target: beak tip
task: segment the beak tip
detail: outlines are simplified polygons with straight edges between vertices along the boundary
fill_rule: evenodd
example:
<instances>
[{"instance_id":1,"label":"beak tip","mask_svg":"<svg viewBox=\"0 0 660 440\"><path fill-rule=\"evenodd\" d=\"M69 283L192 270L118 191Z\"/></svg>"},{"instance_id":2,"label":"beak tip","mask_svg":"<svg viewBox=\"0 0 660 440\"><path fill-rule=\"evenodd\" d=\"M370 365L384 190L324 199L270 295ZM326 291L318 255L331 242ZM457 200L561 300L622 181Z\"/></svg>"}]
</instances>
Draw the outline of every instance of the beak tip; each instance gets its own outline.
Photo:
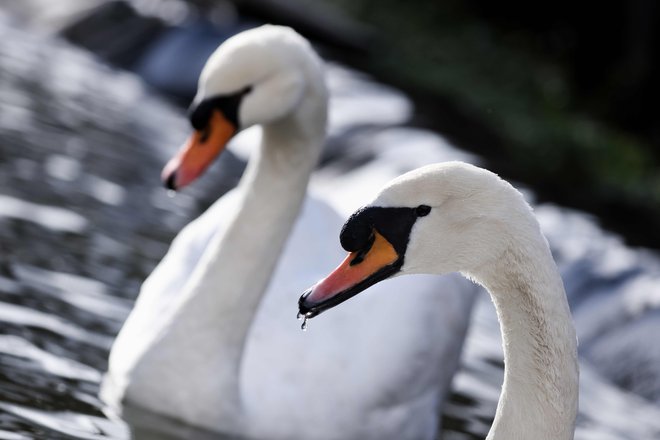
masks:
<instances>
[{"instance_id":1,"label":"beak tip","mask_svg":"<svg viewBox=\"0 0 660 440\"><path fill-rule=\"evenodd\" d=\"M313 288L310 288L303 293L299 299L298 303L299 315L304 316L311 318L319 314L319 310L315 310L314 304L311 304L307 301L313 290Z\"/></svg>"},{"instance_id":2,"label":"beak tip","mask_svg":"<svg viewBox=\"0 0 660 440\"><path fill-rule=\"evenodd\" d=\"M300 297L298 301L298 306L300 314L305 315L308 311L309 313L309 309L306 304L306 300L309 295L310 294L312 289L311 288L307 290L306 290Z\"/></svg>"},{"instance_id":3,"label":"beak tip","mask_svg":"<svg viewBox=\"0 0 660 440\"><path fill-rule=\"evenodd\" d=\"M163 175L162 180L164 185L168 190L175 191L177 190L176 179L176 172L174 171L164 176Z\"/></svg>"}]
</instances>

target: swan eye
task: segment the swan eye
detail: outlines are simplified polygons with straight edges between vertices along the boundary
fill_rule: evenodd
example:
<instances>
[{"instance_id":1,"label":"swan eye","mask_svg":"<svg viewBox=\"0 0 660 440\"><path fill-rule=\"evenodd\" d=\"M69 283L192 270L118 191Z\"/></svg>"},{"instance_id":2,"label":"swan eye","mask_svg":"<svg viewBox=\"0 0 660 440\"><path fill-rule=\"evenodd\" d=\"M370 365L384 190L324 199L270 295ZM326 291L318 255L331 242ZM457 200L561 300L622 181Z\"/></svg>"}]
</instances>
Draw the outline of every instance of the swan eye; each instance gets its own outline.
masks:
<instances>
[{"instance_id":1,"label":"swan eye","mask_svg":"<svg viewBox=\"0 0 660 440\"><path fill-rule=\"evenodd\" d=\"M416 209L416 213L418 217L422 217L427 215L430 213L431 209L431 207L427 205L419 205Z\"/></svg>"}]
</instances>

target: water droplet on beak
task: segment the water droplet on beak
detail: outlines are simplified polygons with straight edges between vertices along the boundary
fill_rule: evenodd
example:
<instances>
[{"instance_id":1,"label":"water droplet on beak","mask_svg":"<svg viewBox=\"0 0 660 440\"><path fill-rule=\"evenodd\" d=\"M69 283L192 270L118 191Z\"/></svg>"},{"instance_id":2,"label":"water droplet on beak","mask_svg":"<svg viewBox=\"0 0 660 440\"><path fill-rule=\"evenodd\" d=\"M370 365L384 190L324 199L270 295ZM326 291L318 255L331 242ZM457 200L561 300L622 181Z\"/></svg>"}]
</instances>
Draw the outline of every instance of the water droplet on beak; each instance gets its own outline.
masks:
<instances>
[{"instance_id":1,"label":"water droplet on beak","mask_svg":"<svg viewBox=\"0 0 660 440\"><path fill-rule=\"evenodd\" d=\"M313 313L309 312L308 313L303 315L299 312L297 316L298 320L302 320L301 329L302 331L306 331L308 327L308 321L311 317Z\"/></svg>"},{"instance_id":2,"label":"water droplet on beak","mask_svg":"<svg viewBox=\"0 0 660 440\"><path fill-rule=\"evenodd\" d=\"M176 195L176 191L174 190L167 190L167 196L171 198L172 198Z\"/></svg>"}]
</instances>

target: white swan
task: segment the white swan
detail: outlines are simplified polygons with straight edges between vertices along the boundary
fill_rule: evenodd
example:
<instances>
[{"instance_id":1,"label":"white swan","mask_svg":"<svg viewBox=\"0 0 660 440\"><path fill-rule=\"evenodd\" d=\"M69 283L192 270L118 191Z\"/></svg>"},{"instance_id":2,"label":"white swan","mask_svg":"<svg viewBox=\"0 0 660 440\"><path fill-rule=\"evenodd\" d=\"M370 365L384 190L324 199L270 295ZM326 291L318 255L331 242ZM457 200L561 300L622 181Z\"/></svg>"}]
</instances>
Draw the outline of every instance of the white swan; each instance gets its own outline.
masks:
<instances>
[{"instance_id":1,"label":"white swan","mask_svg":"<svg viewBox=\"0 0 660 440\"><path fill-rule=\"evenodd\" d=\"M325 133L327 98L321 62L304 39L285 27L266 26L239 34L224 43L210 58L200 78L200 88L190 116L196 130L189 142L165 169L163 177L170 188L180 188L198 176L236 130L260 123L263 127L262 143L236 190L222 198L178 235L166 256L142 286L138 301L112 347L108 371L101 394L105 401L119 409L122 403L170 416L205 428L251 438L278 439L432 439L437 429L438 408L456 368L472 297L456 280L431 277L404 279L363 297L305 333L301 332L291 305L300 291L329 270L342 253L332 236L343 220L319 199L304 196L308 180L320 152ZM436 293L448 289L449 301ZM401 290L411 291L406 299L396 293ZM293 227L302 205L302 214Z\"/></svg>"},{"instance_id":2,"label":"white swan","mask_svg":"<svg viewBox=\"0 0 660 440\"><path fill-rule=\"evenodd\" d=\"M303 294L299 301L300 312L309 318L346 300L379 281L395 275L427 273L440 274L458 271L482 285L489 291L496 307L502 330L506 369L503 387L494 422L487 438L491 440L564 440L573 438L578 398L577 342L562 281L545 240L530 207L512 186L486 170L458 162L452 162L423 167L403 175L388 184L371 204L353 214L342 228L341 245L351 253L335 271Z\"/></svg>"}]
</instances>

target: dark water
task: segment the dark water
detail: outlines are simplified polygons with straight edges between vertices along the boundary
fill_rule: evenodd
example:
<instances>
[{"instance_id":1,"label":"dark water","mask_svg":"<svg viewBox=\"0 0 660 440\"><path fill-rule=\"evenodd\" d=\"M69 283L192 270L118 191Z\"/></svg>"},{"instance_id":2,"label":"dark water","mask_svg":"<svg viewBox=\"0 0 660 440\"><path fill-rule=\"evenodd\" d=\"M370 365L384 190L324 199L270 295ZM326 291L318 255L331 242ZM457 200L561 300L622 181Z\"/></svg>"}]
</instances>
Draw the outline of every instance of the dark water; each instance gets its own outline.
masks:
<instances>
[{"instance_id":1,"label":"dark water","mask_svg":"<svg viewBox=\"0 0 660 440\"><path fill-rule=\"evenodd\" d=\"M140 284L161 258L175 233L238 180L244 161L228 153L191 189L170 199L159 183L160 168L187 132L181 110L168 106L134 76L105 67L90 55L63 42L21 31L0 15L0 438L14 439L31 438L64 439L128 438L131 434L124 422L107 419L97 393L112 341L130 309ZM620 240L602 231L591 218L551 206L539 206L536 210L562 269L580 337L582 362L581 408L576 439L660 439L658 408L660 401L660 353L654 339L660 330L660 258L652 253L627 248ZM337 66L329 66L329 80L333 94L329 148L313 186L330 197L352 187L351 198L367 197L389 176L431 161L454 159L481 161L450 146L438 135L404 126L413 106L405 96ZM497 322L486 295L477 304L461 370L454 380L454 392L443 413L443 439L483 439L494 415L503 369ZM219 438L214 435L137 412L131 415L134 438ZM235 146L239 156L255 137L248 133Z\"/></svg>"},{"instance_id":2,"label":"dark water","mask_svg":"<svg viewBox=\"0 0 660 440\"><path fill-rule=\"evenodd\" d=\"M131 307L140 284L162 256L175 233L211 201L214 195L224 191L233 184L241 171L240 162L228 155L216 167L224 180L210 178L200 186L171 200L162 189L158 178L164 160L184 137L187 126L179 113L151 95L136 78L110 71L90 56L61 42L34 36L3 24L0 28L0 284L0 411L0 437L22 434L39 438L71 438L126 437L124 426L105 420L97 396L100 377L106 367L109 347Z\"/></svg>"}]
</instances>

